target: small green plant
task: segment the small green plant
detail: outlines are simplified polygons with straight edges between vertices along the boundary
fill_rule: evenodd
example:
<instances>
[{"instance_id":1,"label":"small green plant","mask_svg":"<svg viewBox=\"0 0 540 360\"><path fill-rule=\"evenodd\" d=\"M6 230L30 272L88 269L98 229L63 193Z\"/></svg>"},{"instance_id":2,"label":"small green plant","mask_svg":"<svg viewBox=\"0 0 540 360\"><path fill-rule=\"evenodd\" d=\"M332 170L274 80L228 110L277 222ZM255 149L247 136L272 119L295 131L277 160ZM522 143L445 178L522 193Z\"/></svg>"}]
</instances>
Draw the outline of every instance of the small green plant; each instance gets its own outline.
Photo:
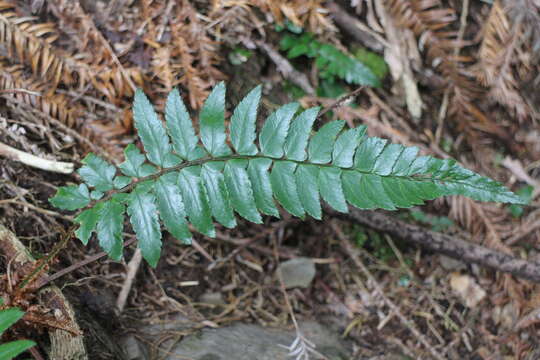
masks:
<instances>
[{"instance_id":1,"label":"small green plant","mask_svg":"<svg viewBox=\"0 0 540 360\"><path fill-rule=\"evenodd\" d=\"M171 235L188 244L192 236L188 228L188 221L198 231L210 237L215 236L213 219L229 229L237 226L234 212L253 223L262 223L262 214L280 217L275 200L290 214L302 218L309 215L317 219L322 217L320 197L338 212L348 212L348 203L361 209L385 209L408 208L444 195L464 195L477 200L522 204L524 200L499 183L461 167L452 159L442 160L427 156L417 156L419 148L387 143L384 139L366 136L366 126L344 130L345 121L329 121L312 134L312 128L320 109L310 108L297 114L299 103L285 104L269 115L257 136L256 121L261 94L261 85L250 91L234 110L229 122L228 135L225 126L225 83L220 83L214 88L199 113L199 136L195 131L191 119L177 89L169 94L165 110L166 127L161 122L148 99L141 90L136 92L133 109L135 126L144 148L145 154L132 144L125 148L125 160L118 168L91 153L83 159L84 166L77 170L84 183L60 188L50 202L56 207L67 210L85 209L74 218L80 226L74 233L85 245L94 231L104 250L114 259L121 259L123 246L122 233L126 211L129 217L143 255L150 265L156 266L161 250L160 218Z\"/></svg>"},{"instance_id":2,"label":"small green plant","mask_svg":"<svg viewBox=\"0 0 540 360\"><path fill-rule=\"evenodd\" d=\"M530 202L532 198L534 187L530 185L526 185L521 187L516 191L516 194L522 197L526 202ZM523 206L516 204L511 204L508 209L511 214L514 218L518 218L522 216L524 212L524 210Z\"/></svg>"},{"instance_id":3,"label":"small green plant","mask_svg":"<svg viewBox=\"0 0 540 360\"><path fill-rule=\"evenodd\" d=\"M363 50L357 50L356 57L350 56L344 53L331 44L323 43L316 40L312 34L307 32L300 35L292 34L285 34L279 43L282 50L287 51L287 58L292 59L301 56L305 56L315 59L315 64L320 71L320 76L323 81L335 84L335 78L341 79L350 84L373 86L380 86L380 81L387 73L387 67L383 59L376 54Z\"/></svg>"},{"instance_id":4,"label":"small green plant","mask_svg":"<svg viewBox=\"0 0 540 360\"><path fill-rule=\"evenodd\" d=\"M427 214L420 210L410 210L410 216L415 220L430 226L433 231L439 232L444 231L453 226L454 226L454 222L446 216L435 216Z\"/></svg>"},{"instance_id":5,"label":"small green plant","mask_svg":"<svg viewBox=\"0 0 540 360\"><path fill-rule=\"evenodd\" d=\"M369 249L369 252L373 254L375 257L384 262L386 262L395 258L395 255L392 249L388 244L386 240L378 233L370 229L365 228L360 226L354 226L353 229L354 239L358 247Z\"/></svg>"},{"instance_id":6,"label":"small green plant","mask_svg":"<svg viewBox=\"0 0 540 360\"><path fill-rule=\"evenodd\" d=\"M31 347L36 345L33 341L27 340L17 340L9 342L0 344L0 360L9 360L14 358ZM24 316L24 312L23 312L17 308L12 307L12 308L5 309L0 311L0 336L2 336L5 331L19 320Z\"/></svg>"}]
</instances>

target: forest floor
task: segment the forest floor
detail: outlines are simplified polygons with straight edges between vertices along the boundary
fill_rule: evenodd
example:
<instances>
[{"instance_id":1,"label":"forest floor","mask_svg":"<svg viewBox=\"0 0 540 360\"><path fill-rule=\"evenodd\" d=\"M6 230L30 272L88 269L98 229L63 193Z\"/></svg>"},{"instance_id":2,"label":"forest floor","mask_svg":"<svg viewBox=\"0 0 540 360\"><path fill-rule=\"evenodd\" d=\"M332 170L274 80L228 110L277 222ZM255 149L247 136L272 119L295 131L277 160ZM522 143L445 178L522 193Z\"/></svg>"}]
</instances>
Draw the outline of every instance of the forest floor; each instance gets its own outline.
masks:
<instances>
[{"instance_id":1,"label":"forest floor","mask_svg":"<svg viewBox=\"0 0 540 360\"><path fill-rule=\"evenodd\" d=\"M217 81L226 80L229 110L253 87L263 83L263 114L295 99L304 107L331 107L340 96L356 90L365 79L352 80L319 64L301 43L331 44L343 56L365 64L381 79L381 87L364 87L355 97L332 108L321 121L342 118L351 126L368 125L368 133L405 145L419 147L422 154L455 158L466 167L497 180L532 201L524 207L477 202L461 197L439 199L418 207L391 213L395 218L532 262L540 261L540 108L539 87L540 9L528 1L355 0L351 1L173 0L0 0L0 143L46 159L69 162L77 166L90 150L118 165L123 159L123 147L137 141L133 127L131 102L135 88L142 87L161 114L167 93L177 86L194 116ZM397 237L327 213L322 221L289 217L266 218L260 226L241 220L234 230L218 227L216 239L195 234L196 246L184 246L164 232L162 256L156 269L133 260L136 246L126 246L121 263L104 257L78 268L55 280L76 308L91 359L116 359L115 347L102 334L135 334L140 325L166 321L180 314L197 324L191 332L207 327L221 327L238 321L285 328L293 325L275 270L281 262L298 257L310 258L316 265L316 276L307 288L293 288L286 292L296 318L330 322L351 345L354 359L373 359L398 354L404 359L540 359L540 289L538 283L424 249ZM48 253L72 224L73 214L59 211L47 202L59 186L78 182L78 174L59 174L30 167L0 152L0 222L16 235L37 259ZM94 238L87 247L73 238L48 267L50 275L102 252ZM116 300L126 281L128 268L138 270L121 313ZM45 342L46 326L28 327L14 336L35 337ZM135 235L127 225L124 241ZM286 50L285 38L299 55ZM35 351L44 354L47 344Z\"/></svg>"}]
</instances>

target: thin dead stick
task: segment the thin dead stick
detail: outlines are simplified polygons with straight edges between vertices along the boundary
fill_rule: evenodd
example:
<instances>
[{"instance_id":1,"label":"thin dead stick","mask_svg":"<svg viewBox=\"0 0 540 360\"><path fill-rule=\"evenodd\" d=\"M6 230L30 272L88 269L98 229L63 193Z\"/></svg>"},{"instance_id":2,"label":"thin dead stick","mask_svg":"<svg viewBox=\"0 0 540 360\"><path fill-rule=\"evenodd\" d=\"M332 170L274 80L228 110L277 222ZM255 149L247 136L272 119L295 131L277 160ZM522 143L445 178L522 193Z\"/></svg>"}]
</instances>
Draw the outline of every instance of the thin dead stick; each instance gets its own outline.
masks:
<instances>
[{"instance_id":1,"label":"thin dead stick","mask_svg":"<svg viewBox=\"0 0 540 360\"><path fill-rule=\"evenodd\" d=\"M118 313L122 313L124 308L130 291L137 272L140 266L142 258L142 253L140 249L141 248L137 248L133 256L127 265L126 277L119 294L117 299L116 306Z\"/></svg>"},{"instance_id":2,"label":"thin dead stick","mask_svg":"<svg viewBox=\"0 0 540 360\"><path fill-rule=\"evenodd\" d=\"M307 93L311 95L315 94L315 89L311 85L306 75L298 71L291 65L289 61L277 52L273 47L266 43L262 41L257 41L256 43L258 47L262 49L267 55L276 65L278 69L284 77L300 87Z\"/></svg>"},{"instance_id":3,"label":"thin dead stick","mask_svg":"<svg viewBox=\"0 0 540 360\"><path fill-rule=\"evenodd\" d=\"M318 114L317 119L321 119L323 115L336 108L340 106L347 101L357 96L364 88L363 86L362 86L349 93L342 96L334 102L328 106L326 107Z\"/></svg>"},{"instance_id":4,"label":"thin dead stick","mask_svg":"<svg viewBox=\"0 0 540 360\"><path fill-rule=\"evenodd\" d=\"M387 297L378 282L367 267L365 266L360 258L358 249L352 246L350 242L335 223L331 221L331 226L341 242L341 244L357 266L364 274L372 284L376 292L382 297L384 301L391 310L400 320L428 350L435 359L444 360L444 358L429 342L420 332L414 323L405 317L400 310L399 306L397 305Z\"/></svg>"},{"instance_id":5,"label":"thin dead stick","mask_svg":"<svg viewBox=\"0 0 540 360\"><path fill-rule=\"evenodd\" d=\"M29 95L37 96L41 96L41 93L20 88L14 88L12 89L4 89L0 90L0 94L9 93L23 93Z\"/></svg>"},{"instance_id":6,"label":"thin dead stick","mask_svg":"<svg viewBox=\"0 0 540 360\"><path fill-rule=\"evenodd\" d=\"M52 160L44 159L28 153L19 150L0 142L0 155L4 156L12 160L17 161L29 166L43 170L53 172L65 174L71 174L74 170L74 164L66 162L60 162Z\"/></svg>"},{"instance_id":7,"label":"thin dead stick","mask_svg":"<svg viewBox=\"0 0 540 360\"><path fill-rule=\"evenodd\" d=\"M366 211L350 208L348 214L337 213L333 210L325 206L327 213L343 218L379 231L385 232L396 237L416 244L424 248L470 263L474 263L536 282L540 284L540 263L525 260L469 242L460 238L428 230L420 226L407 223L396 218L376 211Z\"/></svg>"},{"instance_id":8,"label":"thin dead stick","mask_svg":"<svg viewBox=\"0 0 540 360\"><path fill-rule=\"evenodd\" d=\"M98 260L103 257L107 256L109 254L106 252L101 252L88 258L63 269L45 278L43 282L39 283L38 288L44 286L49 283L75 270L88 264ZM134 237L124 242L123 247L127 247L136 241Z\"/></svg>"},{"instance_id":9,"label":"thin dead stick","mask_svg":"<svg viewBox=\"0 0 540 360\"><path fill-rule=\"evenodd\" d=\"M198 251L206 258L212 263L215 262L215 261L209 253L194 239L192 239L192 246Z\"/></svg>"},{"instance_id":10,"label":"thin dead stick","mask_svg":"<svg viewBox=\"0 0 540 360\"><path fill-rule=\"evenodd\" d=\"M346 11L333 1L331 1L326 3L326 7L335 21L337 25L359 42L375 51L381 52L385 47L389 48L390 44L380 35L368 26L364 24L355 17L352 16Z\"/></svg>"},{"instance_id":11,"label":"thin dead stick","mask_svg":"<svg viewBox=\"0 0 540 360\"><path fill-rule=\"evenodd\" d=\"M24 201L19 201L15 199L8 199L2 200L1 199L0 204L13 204L29 208L35 211L46 215L55 217L72 222L73 222L73 216L63 215L57 212L41 208L28 202Z\"/></svg>"}]
</instances>

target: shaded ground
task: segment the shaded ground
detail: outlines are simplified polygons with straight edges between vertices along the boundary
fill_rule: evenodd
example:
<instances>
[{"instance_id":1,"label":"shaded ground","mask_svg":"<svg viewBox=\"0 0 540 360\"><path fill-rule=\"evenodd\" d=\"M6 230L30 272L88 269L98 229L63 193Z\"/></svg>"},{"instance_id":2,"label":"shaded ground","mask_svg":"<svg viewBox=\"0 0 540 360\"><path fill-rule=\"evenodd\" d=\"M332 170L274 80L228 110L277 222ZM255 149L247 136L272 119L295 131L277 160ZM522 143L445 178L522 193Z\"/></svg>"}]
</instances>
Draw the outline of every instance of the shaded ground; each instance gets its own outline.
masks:
<instances>
[{"instance_id":1,"label":"shaded ground","mask_svg":"<svg viewBox=\"0 0 540 360\"><path fill-rule=\"evenodd\" d=\"M164 233L163 255L156 270L141 263L122 315L115 313L115 303L126 276L126 265L105 258L78 268L56 281L77 308L91 359L119 359L117 344L105 334L138 334L139 325L170 320L180 315L197 324L182 335L208 327L225 326L239 321L291 329L291 320L274 271L281 261L301 256L315 259L317 275L309 288L287 291L296 318L325 320L353 344L354 358L370 358L399 353L410 358L477 359L537 359L538 285L499 272L456 261L413 247L395 238L328 216L321 222L310 219L303 221L283 215L281 219L267 218L262 226L241 221L235 230L219 229L216 239L195 236L202 249L183 246ZM46 1L27 24L44 24L42 35L35 29L17 26L39 1L1 2L0 19L15 40L2 35L2 89L17 88L40 92L42 96L1 94L0 142L32 154L77 163L91 149L120 163L122 146L134 141L130 110L131 86L143 86L154 102L162 106L167 92L178 84L192 108L198 108L215 81L227 77L230 107L257 83L264 83L264 107L270 110L294 98L291 87L267 52L253 44L259 39L277 49L281 37L270 18L296 20L317 33L319 38L351 51L359 43L354 35L335 26L326 11L335 3L293 1L276 6L248 1L214 7L206 1L141 1L81 2L81 8L69 1ZM498 5L471 3L463 37L471 43L461 49L465 62L452 64L450 57L444 58L446 68L434 67L428 51L418 51L419 34L403 31L408 49L384 23L372 2L359 1L365 5L356 17L369 31L382 54L381 37L394 51L406 53L408 70L396 78L387 77L381 88L360 93L354 107L344 106L329 114L326 120L338 116L355 125L367 124L371 135L382 136L407 145L418 145L424 153L454 157L470 168L501 181L517 190L531 186L533 204L523 209L476 203L462 198L440 199L420 208L393 214L403 219L533 261L538 259L538 174L540 154L540 134L537 112L539 105L532 95L535 81L524 73L538 74L538 65L534 57L506 64L506 70L489 61L489 47L501 46L475 37ZM0 161L0 215L3 224L15 233L38 258L52 249L62 231L71 225L69 214L59 213L47 203L57 187L78 181L76 175L63 175L37 170L2 157ZM467 75L474 74L469 62L481 67L494 66L500 79L514 76L516 85L501 96L503 86L493 81L476 95L449 75L453 66ZM101 251L94 240L86 247L73 240L51 265L52 274ZM43 71L32 65L30 54L13 51L17 46L28 47L34 40L43 48L52 43L48 60L65 62L62 68ZM417 85L424 105L421 117L414 119L405 99L410 95L404 73ZM314 88L321 80L313 63L304 58L288 61L304 74ZM456 33L460 28L461 3L445 2L437 7L455 11L446 25ZM388 2L394 10L387 13L402 24L412 1ZM231 65L229 56L237 47L251 46L251 56L242 65ZM312 95L301 96L301 105L327 105L336 100ZM519 59L529 56L534 39L520 43ZM449 52L426 34L425 47ZM134 246L125 248L124 261L132 259ZM355 14L348 3L339 3L351 16ZM42 337L40 352L44 355L47 339ZM470 104L477 106L481 114L471 111ZM278 244L278 259L274 255L274 243ZM126 226L126 241L133 234ZM356 87L342 83L348 92ZM402 3L402 17L395 13ZM473 82L480 76L469 76L467 80Z\"/></svg>"}]
</instances>

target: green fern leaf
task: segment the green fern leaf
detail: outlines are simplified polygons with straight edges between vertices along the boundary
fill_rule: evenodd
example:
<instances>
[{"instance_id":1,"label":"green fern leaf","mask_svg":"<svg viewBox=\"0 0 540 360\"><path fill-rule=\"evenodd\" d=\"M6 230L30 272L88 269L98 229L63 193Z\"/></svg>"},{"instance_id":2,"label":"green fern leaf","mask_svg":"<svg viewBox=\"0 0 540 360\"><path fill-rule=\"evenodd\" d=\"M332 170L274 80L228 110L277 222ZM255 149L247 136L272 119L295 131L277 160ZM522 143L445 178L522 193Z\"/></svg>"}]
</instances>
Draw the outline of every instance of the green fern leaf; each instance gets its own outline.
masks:
<instances>
[{"instance_id":1,"label":"green fern leaf","mask_svg":"<svg viewBox=\"0 0 540 360\"><path fill-rule=\"evenodd\" d=\"M17 308L11 308L0 311L0 336L4 332L21 318L24 314L24 312Z\"/></svg>"},{"instance_id":2,"label":"green fern leaf","mask_svg":"<svg viewBox=\"0 0 540 360\"><path fill-rule=\"evenodd\" d=\"M158 170L153 166L145 162L146 158L135 145L130 144L124 149L125 161L119 165L119 168L124 175L132 177L142 177L150 175L156 172Z\"/></svg>"},{"instance_id":3,"label":"green fern leaf","mask_svg":"<svg viewBox=\"0 0 540 360\"><path fill-rule=\"evenodd\" d=\"M284 153L284 144L289 130L290 122L299 106L299 103L290 103L279 108L268 117L260 133L259 140L262 154L269 157L276 158L281 158Z\"/></svg>"},{"instance_id":4,"label":"green fern leaf","mask_svg":"<svg viewBox=\"0 0 540 360\"><path fill-rule=\"evenodd\" d=\"M99 211L99 219L97 225L97 235L100 245L109 255L113 260L120 260L122 256L122 231L123 227L125 206L117 201L113 199L103 203L102 207Z\"/></svg>"},{"instance_id":5,"label":"green fern leaf","mask_svg":"<svg viewBox=\"0 0 540 360\"><path fill-rule=\"evenodd\" d=\"M256 124L257 110L260 100L262 87L259 85L250 92L237 106L231 118L231 124L230 131L231 141L237 153L243 155L253 155L257 154L258 150L254 142L256 138Z\"/></svg>"},{"instance_id":6,"label":"green fern leaf","mask_svg":"<svg viewBox=\"0 0 540 360\"><path fill-rule=\"evenodd\" d=\"M139 88L135 94L133 110L134 118L134 123L140 137L149 160L158 166L165 167L169 165L171 147L170 146L169 138L162 123L158 118L156 113L145 94Z\"/></svg>"},{"instance_id":7,"label":"green fern leaf","mask_svg":"<svg viewBox=\"0 0 540 360\"><path fill-rule=\"evenodd\" d=\"M295 174L297 187L301 203L308 214L316 219L321 220L322 216L322 211L320 203L319 188L319 167L314 165L304 164L299 164Z\"/></svg>"},{"instance_id":8,"label":"green fern leaf","mask_svg":"<svg viewBox=\"0 0 540 360\"><path fill-rule=\"evenodd\" d=\"M346 123L342 120L335 120L324 125L310 140L308 148L309 158L310 163L317 164L326 164L332 160L332 154L334 147L334 142L337 136Z\"/></svg>"},{"instance_id":9,"label":"green fern leaf","mask_svg":"<svg viewBox=\"0 0 540 360\"><path fill-rule=\"evenodd\" d=\"M315 58L315 64L320 70L321 79L333 79L337 77L344 80L348 83L352 84L372 86L380 86L380 79L386 75L386 65L383 59L373 54L366 51L365 54L372 54L369 57L365 56L358 58L352 57L344 53L332 45L318 42L311 33L305 33L299 36L295 35L287 35L282 38L280 44L281 50L287 50L287 57L292 59L304 55L311 58Z\"/></svg>"},{"instance_id":10,"label":"green fern leaf","mask_svg":"<svg viewBox=\"0 0 540 360\"><path fill-rule=\"evenodd\" d=\"M212 214L217 221L226 227L231 228L236 227L236 222L231 204L229 193L226 186L223 173L224 163L222 162L210 162L203 165L201 172L201 177L204 182Z\"/></svg>"},{"instance_id":11,"label":"green fern leaf","mask_svg":"<svg viewBox=\"0 0 540 360\"><path fill-rule=\"evenodd\" d=\"M58 208L66 210L75 210L86 207L91 201L90 194L88 188L85 184L81 184L78 186L72 186L60 187L54 197L52 197L49 201L52 205Z\"/></svg>"},{"instance_id":12,"label":"green fern leaf","mask_svg":"<svg viewBox=\"0 0 540 360\"><path fill-rule=\"evenodd\" d=\"M353 164L353 160L355 152L362 138L365 134L367 129L366 126L360 126L360 127L352 129L342 132L336 141L332 153L333 165L343 168L350 168Z\"/></svg>"},{"instance_id":13,"label":"green fern leaf","mask_svg":"<svg viewBox=\"0 0 540 360\"><path fill-rule=\"evenodd\" d=\"M168 173L156 180L153 188L155 193L158 209L162 220L166 228L172 235L185 244L190 244L191 242L192 236L188 228L186 220L186 215L180 190L177 184L178 174L176 173Z\"/></svg>"},{"instance_id":14,"label":"green fern leaf","mask_svg":"<svg viewBox=\"0 0 540 360\"><path fill-rule=\"evenodd\" d=\"M231 154L231 150L226 143L226 138L224 121L225 107L225 85L222 81L213 89L203 105L200 115L200 128L202 141L205 147L211 155L216 157L221 156L225 156Z\"/></svg>"},{"instance_id":15,"label":"green fern leaf","mask_svg":"<svg viewBox=\"0 0 540 360\"><path fill-rule=\"evenodd\" d=\"M143 257L151 266L155 267L160 257L161 243L161 234L155 198L154 194L146 189L138 186L130 195L127 211L130 216L130 221L137 236L139 246Z\"/></svg>"},{"instance_id":16,"label":"green fern leaf","mask_svg":"<svg viewBox=\"0 0 540 360\"><path fill-rule=\"evenodd\" d=\"M298 161L302 161L306 159L306 148L312 127L315 120L320 109L318 106L304 111L294 119L290 127L284 146L286 158Z\"/></svg>"},{"instance_id":17,"label":"green fern leaf","mask_svg":"<svg viewBox=\"0 0 540 360\"><path fill-rule=\"evenodd\" d=\"M257 210L251 184L246 170L247 162L248 161L235 159L227 161L224 172L225 180L231 196L231 203L234 209L244 218L255 223L262 223L262 220Z\"/></svg>"},{"instance_id":18,"label":"green fern leaf","mask_svg":"<svg viewBox=\"0 0 540 360\"><path fill-rule=\"evenodd\" d=\"M184 160L191 160L195 158L194 153L197 147L198 140L195 133L191 119L177 89L174 89L168 96L166 106L166 110L165 115L166 119L167 129L172 139L175 152Z\"/></svg>"},{"instance_id":19,"label":"green fern leaf","mask_svg":"<svg viewBox=\"0 0 540 360\"><path fill-rule=\"evenodd\" d=\"M258 210L265 214L279 217L279 212L275 205L273 198L273 193L268 170L272 164L272 160L265 158L254 158L249 161L248 169L248 173L253 189L255 202Z\"/></svg>"},{"instance_id":20,"label":"green fern leaf","mask_svg":"<svg viewBox=\"0 0 540 360\"><path fill-rule=\"evenodd\" d=\"M75 231L75 235L86 245L92 233L95 229L100 218L100 211L104 203L98 203L93 207L82 212L73 220L81 226Z\"/></svg>"},{"instance_id":21,"label":"green fern leaf","mask_svg":"<svg viewBox=\"0 0 540 360\"><path fill-rule=\"evenodd\" d=\"M276 161L273 166L270 176L271 184L276 198L286 211L298 217L303 218L305 213L297 190L296 179L294 175L297 165L297 164L291 161Z\"/></svg>"},{"instance_id":22,"label":"green fern leaf","mask_svg":"<svg viewBox=\"0 0 540 360\"><path fill-rule=\"evenodd\" d=\"M177 183L180 188L186 209L186 212L190 221L198 231L208 236L213 237L215 236L215 231L212 220L211 210L209 206L204 186L200 178L200 167L194 167L189 167L181 171Z\"/></svg>"},{"instance_id":23,"label":"green fern leaf","mask_svg":"<svg viewBox=\"0 0 540 360\"><path fill-rule=\"evenodd\" d=\"M307 214L317 219L322 219L321 199L337 211L347 212L349 204L362 209L387 209L408 208L445 195L464 195L480 201L494 201L521 204L525 201L497 182L460 167L454 159L442 160L418 155L418 148L386 143L385 139L366 136L366 126L344 130L344 120L328 122L312 135L312 126L317 117L319 108L306 109L293 119L298 107L297 103L285 104L270 115L259 133L257 145L256 116L262 88L258 87L249 93L234 110L229 129L233 152L226 142L224 107L225 86L221 82L206 100L200 115L201 141L204 146L199 146L190 118L176 90L169 95L166 108L167 130L162 125L143 93L136 95L134 111L145 154L130 144L125 150L125 161L118 167L125 176L116 176L116 168L92 154L86 157L80 172L86 184L62 187L50 201L54 205L67 211L88 207L74 219L80 226L75 235L85 243L95 231L101 246L116 260L122 256L122 232L126 207L144 257L154 267L157 263L161 250L160 218L172 236L187 244L192 239L188 224L207 236L215 236L214 220L229 228L236 227L235 212L249 221L261 224L263 214L279 217L276 201L289 213L302 218ZM166 130L173 139L172 148Z\"/></svg>"},{"instance_id":24,"label":"green fern leaf","mask_svg":"<svg viewBox=\"0 0 540 360\"><path fill-rule=\"evenodd\" d=\"M81 167L78 172L82 179L90 186L94 187L95 190L103 192L108 191L114 188L114 184L113 179L116 172L116 168L99 157L90 152L81 162L86 166Z\"/></svg>"},{"instance_id":25,"label":"green fern leaf","mask_svg":"<svg viewBox=\"0 0 540 360\"><path fill-rule=\"evenodd\" d=\"M35 342L28 340L18 340L9 342L0 345L0 360L9 360L14 358L31 347L36 345ZM18 321L24 316L24 312L17 308L9 308L0 311L0 336L10 327Z\"/></svg>"}]
</instances>

